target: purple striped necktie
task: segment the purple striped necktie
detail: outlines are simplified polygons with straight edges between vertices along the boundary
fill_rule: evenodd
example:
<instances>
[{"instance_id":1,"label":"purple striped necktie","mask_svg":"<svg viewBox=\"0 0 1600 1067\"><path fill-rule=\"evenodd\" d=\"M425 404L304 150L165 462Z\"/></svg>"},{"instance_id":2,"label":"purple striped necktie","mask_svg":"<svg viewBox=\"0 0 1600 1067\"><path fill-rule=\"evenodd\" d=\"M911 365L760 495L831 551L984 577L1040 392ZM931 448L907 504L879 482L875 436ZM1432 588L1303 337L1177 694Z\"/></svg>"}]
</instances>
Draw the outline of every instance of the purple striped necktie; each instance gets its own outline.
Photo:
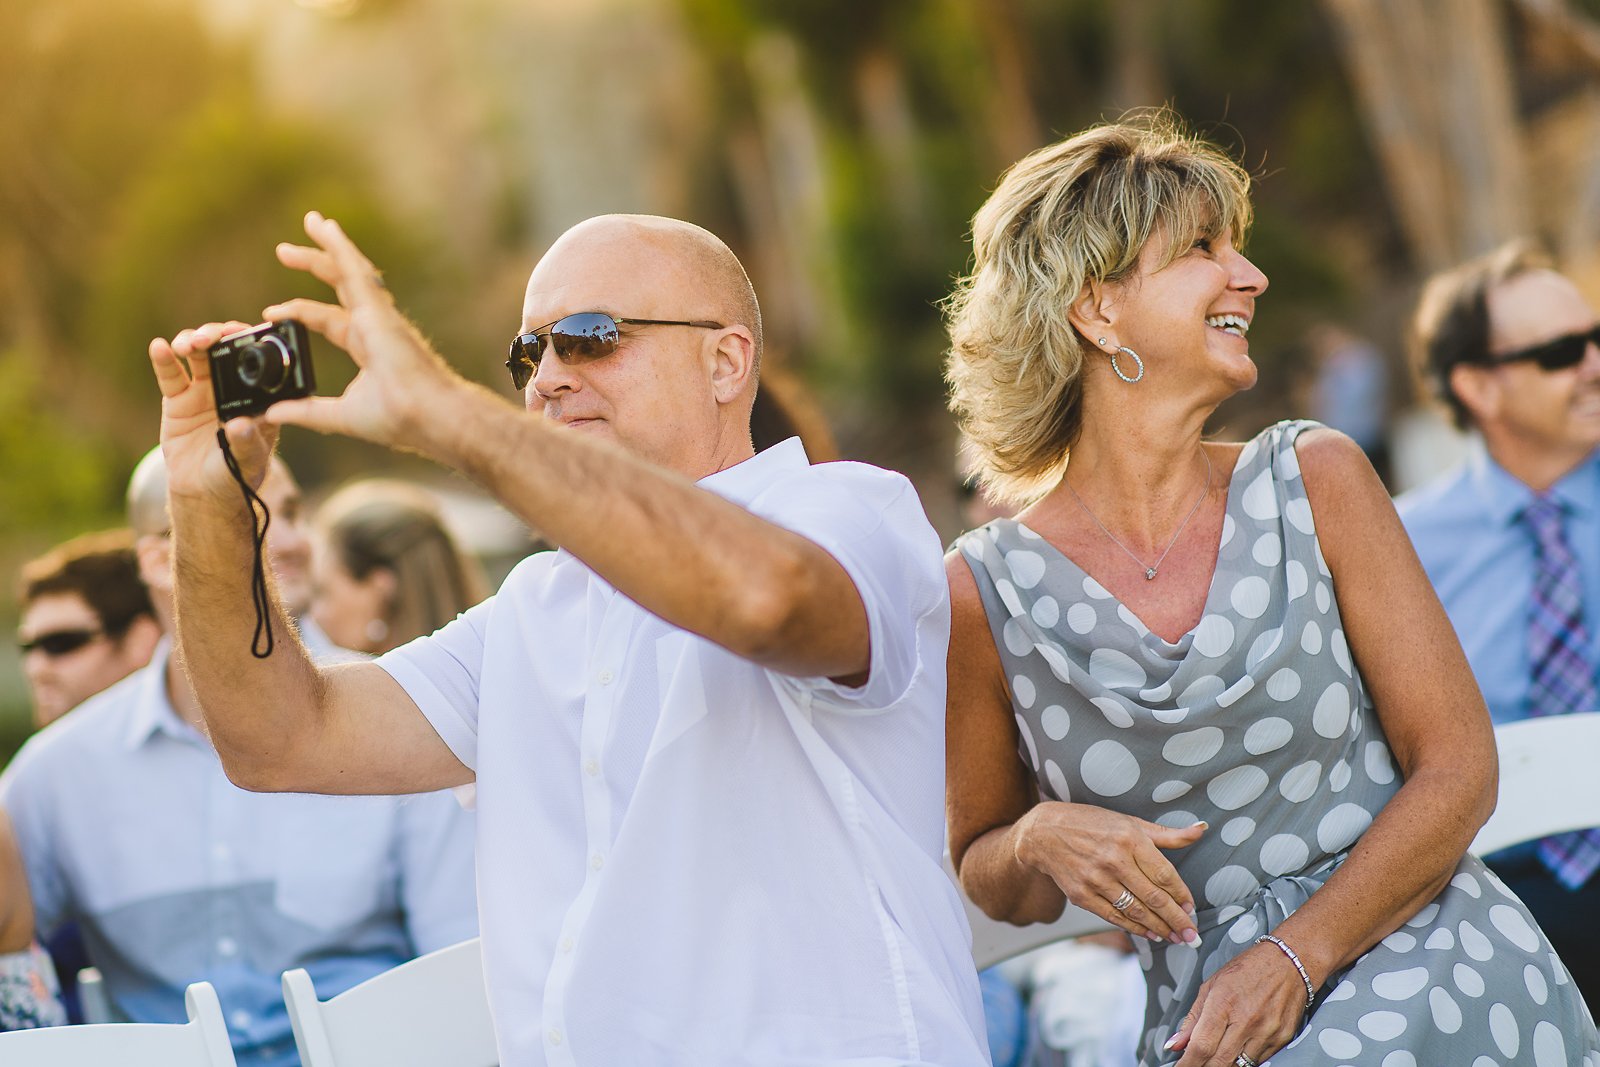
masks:
<instances>
[{"instance_id":1,"label":"purple striped necktie","mask_svg":"<svg viewBox=\"0 0 1600 1067\"><path fill-rule=\"evenodd\" d=\"M1528 648L1531 671L1528 712L1535 717L1600 710L1589 640L1583 616L1582 582L1579 567L1566 538L1561 504L1549 495L1538 495L1522 513L1537 542L1536 570L1529 614ZM1600 829L1589 829L1542 838L1537 845L1538 856L1559 882L1571 890L1581 887L1600 867Z\"/></svg>"}]
</instances>

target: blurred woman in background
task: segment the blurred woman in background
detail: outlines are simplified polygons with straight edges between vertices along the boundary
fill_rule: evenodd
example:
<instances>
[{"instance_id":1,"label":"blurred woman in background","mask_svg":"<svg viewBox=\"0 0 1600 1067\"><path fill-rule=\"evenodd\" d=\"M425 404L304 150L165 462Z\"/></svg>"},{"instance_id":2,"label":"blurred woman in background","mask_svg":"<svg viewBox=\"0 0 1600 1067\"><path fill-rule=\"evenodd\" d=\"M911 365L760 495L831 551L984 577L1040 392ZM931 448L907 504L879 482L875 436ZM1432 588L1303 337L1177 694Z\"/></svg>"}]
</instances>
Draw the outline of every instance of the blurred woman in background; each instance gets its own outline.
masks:
<instances>
[{"instance_id":1,"label":"blurred woman in background","mask_svg":"<svg viewBox=\"0 0 1600 1067\"><path fill-rule=\"evenodd\" d=\"M483 580L475 562L464 555L445 526L438 505L430 495L415 486L392 480L368 480L347 485L325 501L317 515L318 539L314 570L316 591L311 613L315 622L338 646L377 655L435 630L487 596Z\"/></svg>"}]
</instances>

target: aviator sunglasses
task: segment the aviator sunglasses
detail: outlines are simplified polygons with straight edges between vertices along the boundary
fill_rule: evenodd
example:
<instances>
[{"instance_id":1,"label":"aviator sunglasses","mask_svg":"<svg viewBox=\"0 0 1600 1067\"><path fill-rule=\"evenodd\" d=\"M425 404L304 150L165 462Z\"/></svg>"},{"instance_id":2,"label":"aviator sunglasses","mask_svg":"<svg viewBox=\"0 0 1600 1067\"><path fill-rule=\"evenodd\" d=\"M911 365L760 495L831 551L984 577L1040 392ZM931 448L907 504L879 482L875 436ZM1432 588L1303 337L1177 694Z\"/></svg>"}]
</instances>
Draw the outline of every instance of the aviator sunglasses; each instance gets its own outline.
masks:
<instances>
[{"instance_id":1,"label":"aviator sunglasses","mask_svg":"<svg viewBox=\"0 0 1600 1067\"><path fill-rule=\"evenodd\" d=\"M18 646L22 654L26 655L37 649L50 658L62 657L78 650L97 638L104 635L105 631L96 629L70 629L42 633L29 640L19 640Z\"/></svg>"},{"instance_id":2,"label":"aviator sunglasses","mask_svg":"<svg viewBox=\"0 0 1600 1067\"><path fill-rule=\"evenodd\" d=\"M660 320L616 317L600 312L583 312L569 315L513 339L510 344L510 357L505 364L517 389L523 390L537 371L548 337L549 347L563 364L571 365L587 363L613 354L618 347L620 335L619 324L646 326L683 326L707 329L724 329L724 324L706 320Z\"/></svg>"},{"instance_id":3,"label":"aviator sunglasses","mask_svg":"<svg viewBox=\"0 0 1600 1067\"><path fill-rule=\"evenodd\" d=\"M1516 362L1533 361L1544 371L1555 371L1577 366L1584 358L1590 344L1600 345L1600 323L1588 329L1571 333L1525 348L1502 354L1491 354L1481 361L1482 365L1497 366Z\"/></svg>"}]
</instances>

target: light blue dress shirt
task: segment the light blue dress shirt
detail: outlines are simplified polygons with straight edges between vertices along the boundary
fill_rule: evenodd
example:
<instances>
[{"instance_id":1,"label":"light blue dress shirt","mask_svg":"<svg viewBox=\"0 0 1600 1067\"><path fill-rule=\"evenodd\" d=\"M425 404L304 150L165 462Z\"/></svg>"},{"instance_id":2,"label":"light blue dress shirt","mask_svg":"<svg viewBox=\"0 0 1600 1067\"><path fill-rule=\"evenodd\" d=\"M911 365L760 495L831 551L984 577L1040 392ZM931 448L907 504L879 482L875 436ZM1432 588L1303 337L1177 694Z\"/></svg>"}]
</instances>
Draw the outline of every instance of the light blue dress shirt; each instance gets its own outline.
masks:
<instances>
[{"instance_id":1,"label":"light blue dress shirt","mask_svg":"<svg viewBox=\"0 0 1600 1067\"><path fill-rule=\"evenodd\" d=\"M447 793L407 797L345 797L249 793L230 784L210 743L171 708L164 679L169 650L163 645L150 666L82 705L29 741L0 780L0 800L15 823L42 934L75 918L117 1013L140 1022L184 1022L183 992L188 983L203 979L215 985L241 1067L278 1067L298 1063L280 985L283 970L305 966L322 997L331 996L413 957L477 935L471 816Z\"/></svg>"},{"instance_id":2,"label":"light blue dress shirt","mask_svg":"<svg viewBox=\"0 0 1600 1067\"><path fill-rule=\"evenodd\" d=\"M1528 615L1536 566L1536 542L1520 515L1535 493L1493 460L1479 441L1462 464L1430 483L1401 496L1395 503L1424 567L1453 624L1495 723L1502 724L1527 718L1531 670L1528 652ZM1565 511L1566 534L1583 576L1584 614L1593 663L1600 665L1600 452L1552 485L1551 492Z\"/></svg>"}]
</instances>

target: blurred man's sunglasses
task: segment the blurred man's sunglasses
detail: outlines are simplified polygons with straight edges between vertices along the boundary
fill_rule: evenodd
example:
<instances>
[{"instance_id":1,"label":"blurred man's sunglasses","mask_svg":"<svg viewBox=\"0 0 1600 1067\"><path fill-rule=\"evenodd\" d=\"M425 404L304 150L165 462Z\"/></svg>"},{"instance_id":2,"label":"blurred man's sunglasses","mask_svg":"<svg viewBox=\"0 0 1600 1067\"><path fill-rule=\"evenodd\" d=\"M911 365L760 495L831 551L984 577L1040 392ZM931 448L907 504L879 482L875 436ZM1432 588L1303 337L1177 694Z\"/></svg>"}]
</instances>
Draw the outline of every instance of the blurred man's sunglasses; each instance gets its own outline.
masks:
<instances>
[{"instance_id":1,"label":"blurred man's sunglasses","mask_svg":"<svg viewBox=\"0 0 1600 1067\"><path fill-rule=\"evenodd\" d=\"M1575 366L1583 360L1589 345L1600 345L1600 323L1590 329L1564 335L1536 345L1502 354L1492 354L1482 361L1484 365L1495 366L1518 362L1533 361L1544 371L1557 371Z\"/></svg>"},{"instance_id":2,"label":"blurred man's sunglasses","mask_svg":"<svg viewBox=\"0 0 1600 1067\"><path fill-rule=\"evenodd\" d=\"M26 655L37 649L50 658L58 658L79 650L96 639L104 635L105 631L97 629L67 629L40 634L29 640L19 640L18 645L22 654Z\"/></svg>"},{"instance_id":3,"label":"blurred man's sunglasses","mask_svg":"<svg viewBox=\"0 0 1600 1067\"><path fill-rule=\"evenodd\" d=\"M522 391L536 373L548 338L550 348L561 362L568 365L588 363L616 352L620 338L619 324L646 326L684 326L708 329L722 329L724 324L703 320L692 321L619 318L600 312L585 312L569 315L530 332L515 337L510 344L510 358L505 362L516 388Z\"/></svg>"}]
</instances>

